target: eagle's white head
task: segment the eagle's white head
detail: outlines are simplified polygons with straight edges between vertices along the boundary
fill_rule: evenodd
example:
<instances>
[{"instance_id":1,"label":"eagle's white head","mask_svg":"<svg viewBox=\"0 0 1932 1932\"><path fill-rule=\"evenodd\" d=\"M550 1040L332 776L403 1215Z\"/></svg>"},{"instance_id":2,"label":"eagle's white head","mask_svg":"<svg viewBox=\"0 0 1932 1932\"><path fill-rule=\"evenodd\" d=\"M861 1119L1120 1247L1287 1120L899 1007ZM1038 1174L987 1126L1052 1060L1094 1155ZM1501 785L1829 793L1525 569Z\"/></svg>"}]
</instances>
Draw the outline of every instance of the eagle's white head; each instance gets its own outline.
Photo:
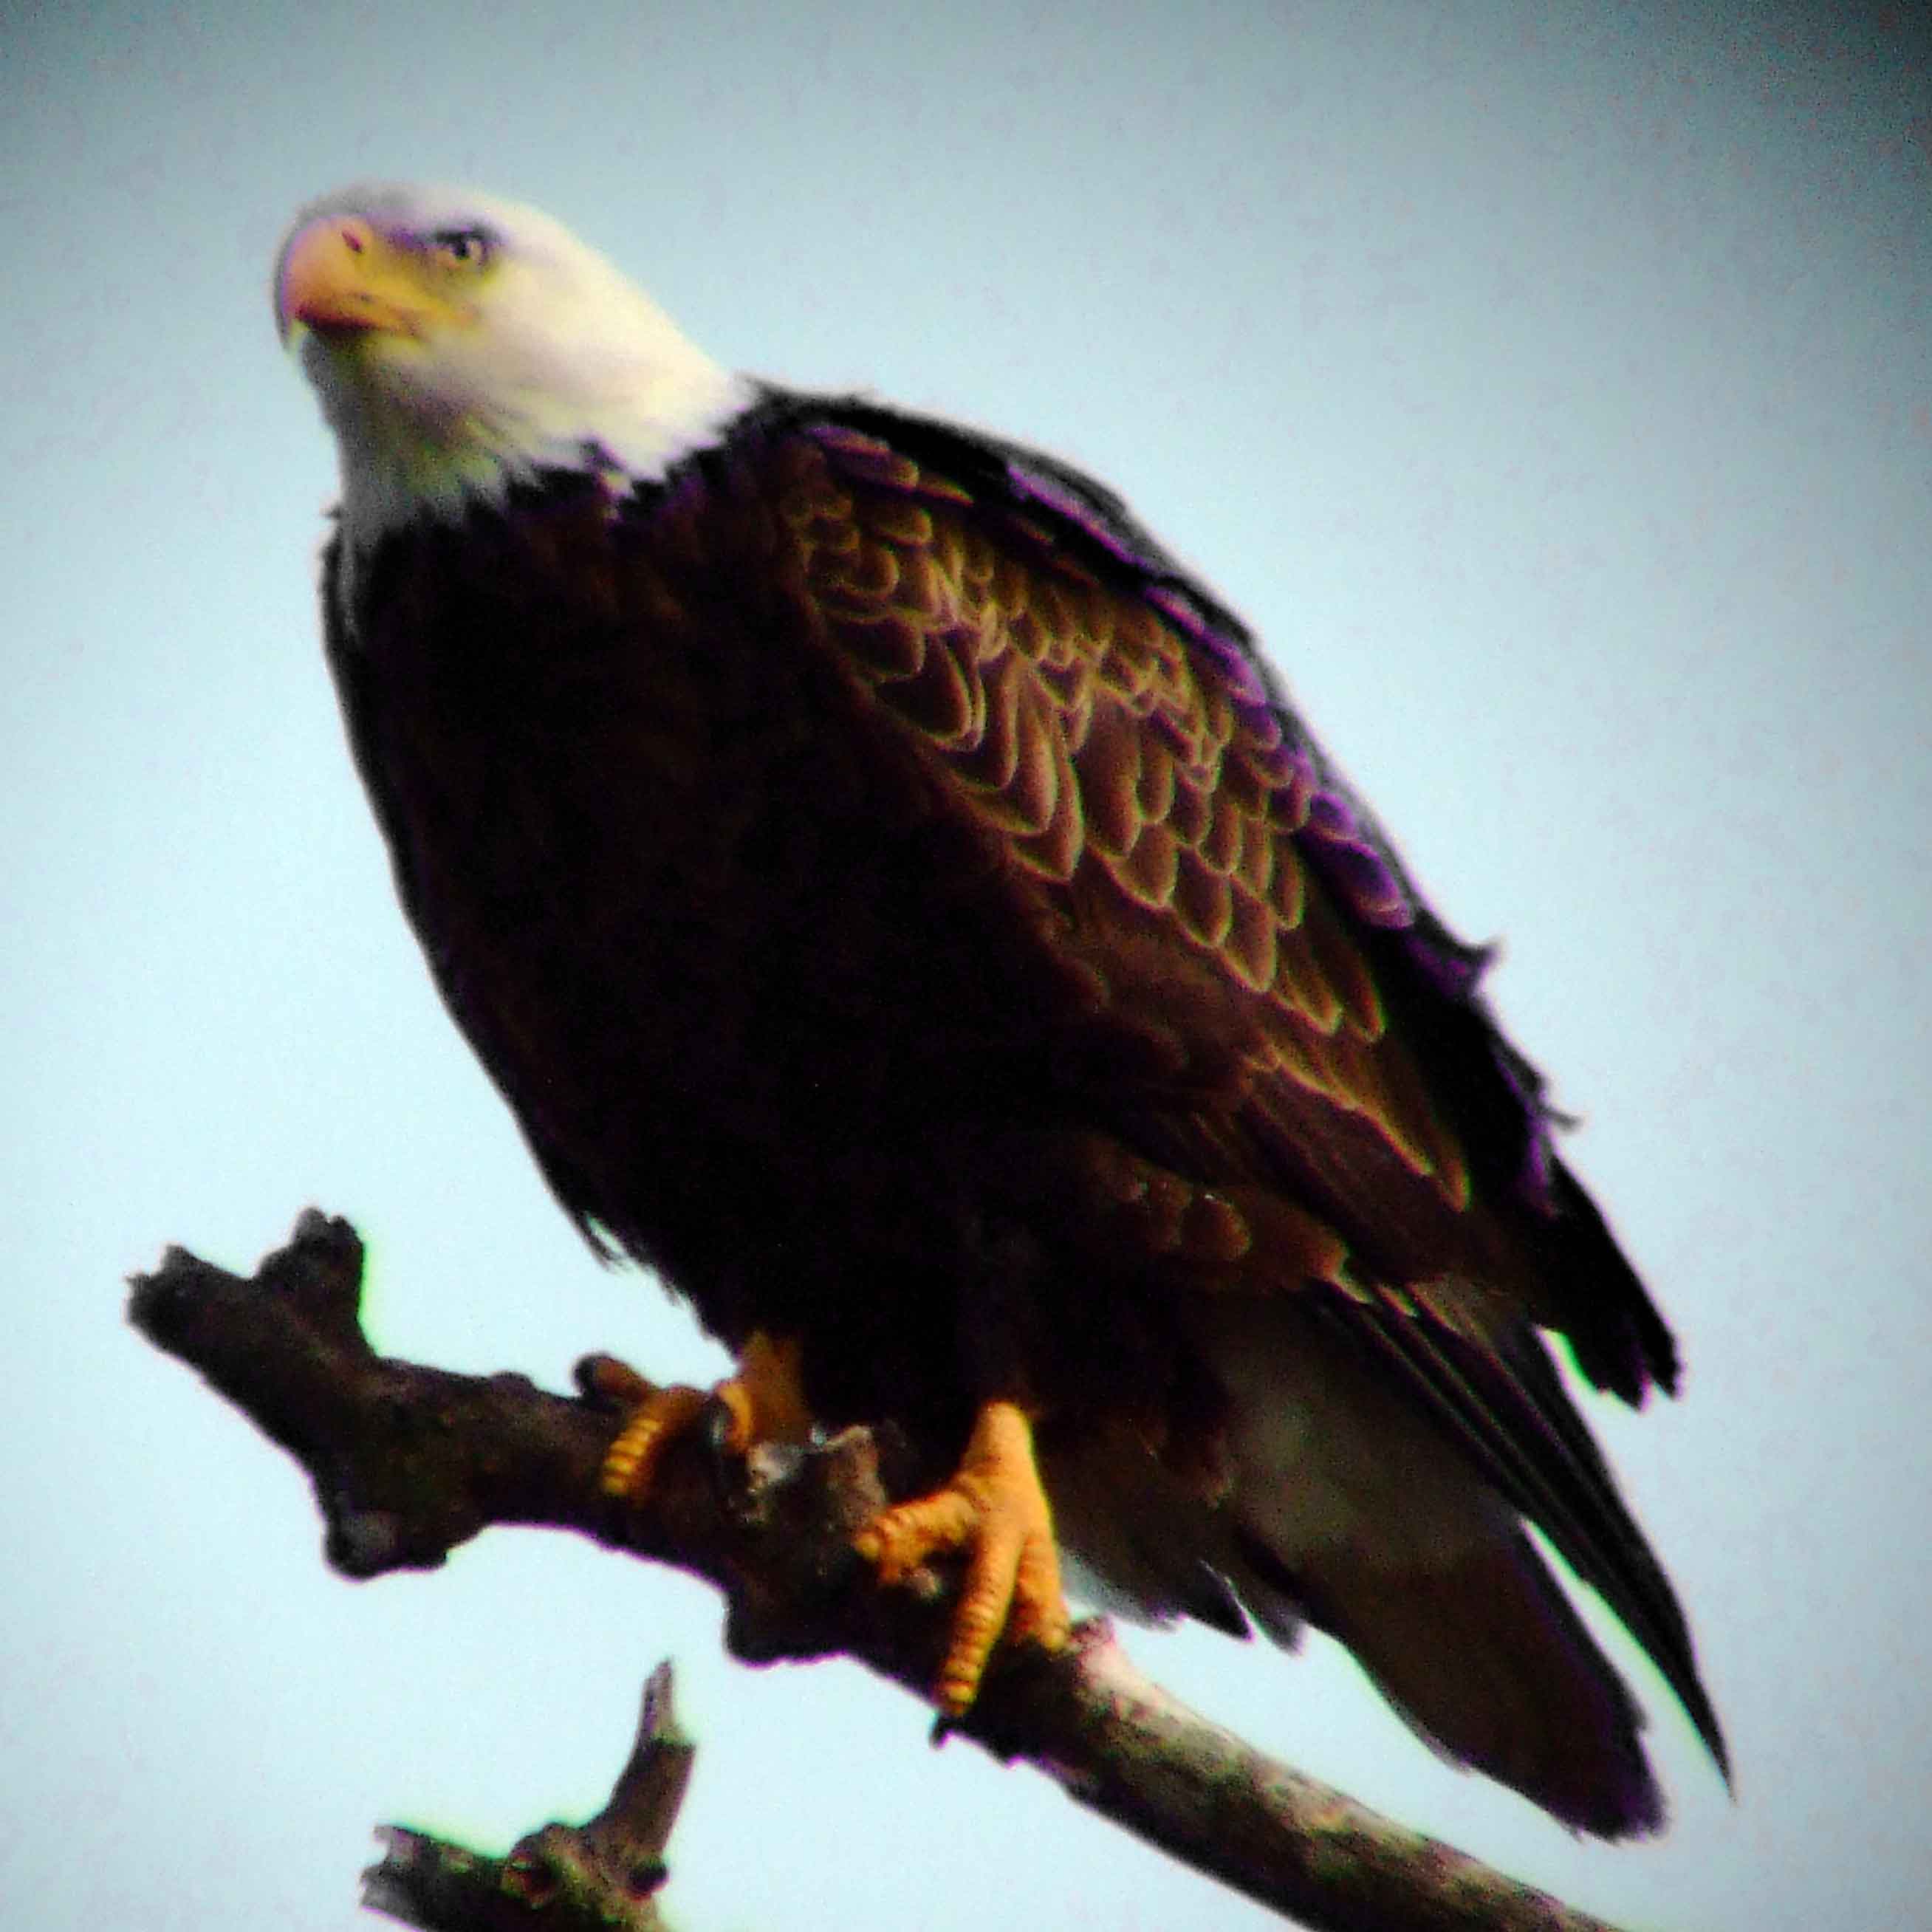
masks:
<instances>
[{"instance_id":1,"label":"eagle's white head","mask_svg":"<svg viewBox=\"0 0 1932 1932\"><path fill-rule=\"evenodd\" d=\"M473 501L499 500L512 484L550 466L593 468L646 479L707 441L751 398L744 380L722 369L686 339L659 308L603 258L538 211L460 190L383 184L350 188L312 204L299 214L280 251L273 284L276 318L285 341L296 341L340 447L343 531L351 550L362 549L385 530L422 515L454 518Z\"/></svg>"}]
</instances>

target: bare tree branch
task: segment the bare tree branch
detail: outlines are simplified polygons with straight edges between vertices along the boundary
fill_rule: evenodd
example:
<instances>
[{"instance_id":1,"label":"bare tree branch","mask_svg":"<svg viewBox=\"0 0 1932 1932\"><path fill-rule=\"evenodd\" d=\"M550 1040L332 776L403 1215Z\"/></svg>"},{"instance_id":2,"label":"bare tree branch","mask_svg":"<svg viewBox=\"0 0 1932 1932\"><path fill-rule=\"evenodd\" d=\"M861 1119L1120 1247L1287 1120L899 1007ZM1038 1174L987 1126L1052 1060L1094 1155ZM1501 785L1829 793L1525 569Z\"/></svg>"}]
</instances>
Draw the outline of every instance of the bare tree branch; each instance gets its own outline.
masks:
<instances>
[{"instance_id":1,"label":"bare tree branch","mask_svg":"<svg viewBox=\"0 0 1932 1932\"><path fill-rule=\"evenodd\" d=\"M660 1664L646 1684L637 1743L604 1811L580 1828L552 1823L525 1837L504 1859L494 1858L398 1826L381 1828L386 1851L381 1863L364 1874L364 1905L429 1932L524 1932L540 1922L543 1932L668 1932L657 1895L668 1874L664 1856L687 1785L696 1747L676 1724L673 1706L673 1666Z\"/></svg>"},{"instance_id":2,"label":"bare tree branch","mask_svg":"<svg viewBox=\"0 0 1932 1932\"><path fill-rule=\"evenodd\" d=\"M850 1430L811 1450L761 1448L730 1480L694 1432L671 1445L644 1507L612 1503L596 1480L631 1378L604 1358L580 1365L578 1399L545 1393L519 1375L473 1378L376 1356L358 1326L362 1244L349 1223L308 1211L290 1242L245 1280L171 1248L157 1273L133 1280L130 1318L151 1342L190 1365L304 1466L316 1487L332 1565L356 1579L440 1564L452 1549L495 1522L564 1528L706 1578L727 1598L727 1647L747 1662L846 1653L924 1698L944 1651L954 1575L934 1568L905 1588L881 1589L851 1549L852 1535L895 1495L898 1456L890 1430ZM1184 1707L1135 1670L1103 1620L1093 1620L1057 1658L1023 1652L1001 1660L957 1730L1003 1759L1029 1761L1080 1803L1255 1899L1323 1932L1604 1932L1594 1921L1274 1762ZM419 1864L430 1841L392 1838L392 1858ZM608 1812L584 1832L626 1834Z\"/></svg>"}]
</instances>

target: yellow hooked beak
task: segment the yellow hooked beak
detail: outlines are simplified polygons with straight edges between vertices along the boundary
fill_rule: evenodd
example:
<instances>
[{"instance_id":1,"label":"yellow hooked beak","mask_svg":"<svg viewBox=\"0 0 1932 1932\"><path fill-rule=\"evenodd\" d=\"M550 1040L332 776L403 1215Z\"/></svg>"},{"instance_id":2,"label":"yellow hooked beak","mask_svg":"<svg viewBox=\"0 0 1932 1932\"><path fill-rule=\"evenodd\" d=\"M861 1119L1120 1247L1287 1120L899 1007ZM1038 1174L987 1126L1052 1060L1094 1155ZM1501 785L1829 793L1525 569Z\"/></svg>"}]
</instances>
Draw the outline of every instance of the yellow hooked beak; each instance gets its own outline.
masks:
<instances>
[{"instance_id":1,"label":"yellow hooked beak","mask_svg":"<svg viewBox=\"0 0 1932 1932\"><path fill-rule=\"evenodd\" d=\"M278 326L284 342L298 324L326 337L342 338L375 332L420 338L432 327L467 319L468 305L453 303L444 290L431 286L423 263L412 251L392 243L365 219L352 214L318 218L290 238L278 266L274 293Z\"/></svg>"}]
</instances>

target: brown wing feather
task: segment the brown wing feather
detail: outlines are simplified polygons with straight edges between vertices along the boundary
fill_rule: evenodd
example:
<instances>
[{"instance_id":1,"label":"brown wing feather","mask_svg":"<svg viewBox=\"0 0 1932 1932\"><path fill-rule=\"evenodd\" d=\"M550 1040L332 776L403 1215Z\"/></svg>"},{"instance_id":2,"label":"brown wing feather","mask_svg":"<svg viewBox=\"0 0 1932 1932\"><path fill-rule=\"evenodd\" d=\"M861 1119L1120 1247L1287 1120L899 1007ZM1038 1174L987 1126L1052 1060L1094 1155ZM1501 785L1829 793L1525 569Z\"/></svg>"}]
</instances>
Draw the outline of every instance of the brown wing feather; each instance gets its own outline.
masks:
<instances>
[{"instance_id":1,"label":"brown wing feather","mask_svg":"<svg viewBox=\"0 0 1932 1932\"><path fill-rule=\"evenodd\" d=\"M1412 1232L1381 1263L1404 1280L1474 1267L1522 1272L1521 1259L1472 1207L1468 1160L1403 1036L1388 1025L1373 966L1342 910L1297 846L1309 802L1274 770L1280 728L1265 706L1242 706L1156 609L1054 547L1036 526L1013 533L986 566L987 511L927 483L915 465L843 446L839 465L795 458L788 519L804 532L805 585L830 635L880 701L954 781L958 806L1038 886L1061 940L1101 974L1113 1026L1184 1032L1190 1060L1166 1094L1132 1096L1162 1126L1152 1151L1205 1184L1282 1183L1278 1163L1293 1149L1294 1186L1345 1229ZM1211 1115L1187 1106L1190 1088L1215 1092Z\"/></svg>"},{"instance_id":2,"label":"brown wing feather","mask_svg":"<svg viewBox=\"0 0 1932 1932\"><path fill-rule=\"evenodd\" d=\"M1198 1280L1316 1291L1324 1314L1412 1388L1501 1493L1541 1526L1657 1658L1721 1761L1722 1745L1676 1601L1529 1325L1564 1327L1568 1283L1553 1278L1532 1216L1476 1184L1468 1144L1404 1028L1393 1022L1372 931L1340 902L1306 849L1321 836L1305 767L1283 756L1282 721L1268 700L1242 693L1138 584L1006 506L982 502L886 443L850 431L793 450L789 520L801 532L804 588L826 636L944 774L952 801L1029 884L1057 946L1085 964L1097 988L1105 1048L1076 1058L1078 1081L1104 1088L1106 1126L1153 1166L1119 1192L1147 1250L1186 1255Z\"/></svg>"}]
</instances>

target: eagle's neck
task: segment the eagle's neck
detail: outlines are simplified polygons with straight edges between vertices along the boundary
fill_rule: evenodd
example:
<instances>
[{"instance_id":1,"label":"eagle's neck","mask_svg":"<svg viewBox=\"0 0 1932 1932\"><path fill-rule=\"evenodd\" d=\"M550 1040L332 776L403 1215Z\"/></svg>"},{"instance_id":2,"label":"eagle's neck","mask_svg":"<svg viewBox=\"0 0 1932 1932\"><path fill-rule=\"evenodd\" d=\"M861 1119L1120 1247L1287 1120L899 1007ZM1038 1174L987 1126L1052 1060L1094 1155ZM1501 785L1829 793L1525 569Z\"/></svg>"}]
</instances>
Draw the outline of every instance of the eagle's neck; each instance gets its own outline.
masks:
<instances>
[{"instance_id":1,"label":"eagle's neck","mask_svg":"<svg viewBox=\"0 0 1932 1932\"><path fill-rule=\"evenodd\" d=\"M753 385L695 352L669 366L661 358L645 374L634 369L590 370L573 381L502 382L472 391L452 406L428 412L419 392L400 394L365 371L345 371L333 358L318 358L311 370L338 445L342 490L339 516L345 560L352 572L388 533L428 522L456 524L475 507L501 507L514 490L558 471L598 476L618 498L640 485L654 484L694 452L716 445L754 398Z\"/></svg>"}]
</instances>

